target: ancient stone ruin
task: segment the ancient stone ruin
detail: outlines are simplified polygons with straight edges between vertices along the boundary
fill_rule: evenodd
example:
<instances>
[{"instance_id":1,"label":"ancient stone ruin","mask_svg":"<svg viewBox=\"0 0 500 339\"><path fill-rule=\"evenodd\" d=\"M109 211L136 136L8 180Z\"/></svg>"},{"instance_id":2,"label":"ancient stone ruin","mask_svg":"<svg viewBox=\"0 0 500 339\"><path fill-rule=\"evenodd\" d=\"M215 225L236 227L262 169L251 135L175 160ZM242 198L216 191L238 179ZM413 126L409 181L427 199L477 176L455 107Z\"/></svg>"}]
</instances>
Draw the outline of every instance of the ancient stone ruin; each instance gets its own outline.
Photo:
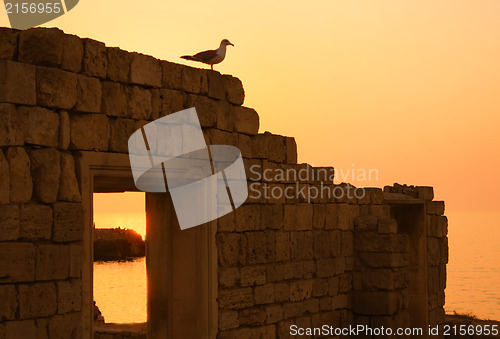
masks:
<instances>
[{"instance_id":1,"label":"ancient stone ruin","mask_svg":"<svg viewBox=\"0 0 500 339\"><path fill-rule=\"evenodd\" d=\"M308 176L294 180L268 175L280 170L330 173L334 168L314 168L306 164L297 164L297 149L294 138L259 132L259 116L254 110L243 106L244 92L240 79L214 71L193 68L106 46L100 42L65 34L57 29L30 29L23 32L0 27L0 339L21 338L93 338L92 261L92 193L97 192L118 192L135 189L127 153L128 136L143 125L160 117L190 107L196 107L208 143L238 146L243 155L253 193L276 189L296 193L304 189L346 189L346 185L335 186L330 177ZM362 323L374 327L426 327L443 322L448 251L447 226L443 201L433 201L433 188L395 185L384 189L368 188L363 196L268 196L251 193L247 202L233 213L202 226L180 232L168 194L146 194L147 218L148 338L289 338L291 325L303 328L329 325L338 328ZM96 338L129 338L133 335L96 334Z\"/></svg>"}]
</instances>

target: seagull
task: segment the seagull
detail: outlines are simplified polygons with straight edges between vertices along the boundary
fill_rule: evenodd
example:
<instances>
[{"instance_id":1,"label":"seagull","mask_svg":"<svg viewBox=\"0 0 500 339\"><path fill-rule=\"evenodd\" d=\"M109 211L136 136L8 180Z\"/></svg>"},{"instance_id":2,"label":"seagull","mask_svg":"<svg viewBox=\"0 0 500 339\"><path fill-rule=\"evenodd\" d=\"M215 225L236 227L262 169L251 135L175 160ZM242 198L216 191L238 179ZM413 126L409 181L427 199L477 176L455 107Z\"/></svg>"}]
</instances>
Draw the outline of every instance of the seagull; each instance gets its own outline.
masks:
<instances>
[{"instance_id":1,"label":"seagull","mask_svg":"<svg viewBox=\"0 0 500 339\"><path fill-rule=\"evenodd\" d=\"M206 64L211 65L211 69L213 70L213 65L221 62L224 60L226 53L226 46L231 45L229 46L234 46L229 40L223 39L220 44L219 48L215 50L209 50L197 53L197 54L190 56L189 55L181 56L181 58L194 61L201 62Z\"/></svg>"}]
</instances>

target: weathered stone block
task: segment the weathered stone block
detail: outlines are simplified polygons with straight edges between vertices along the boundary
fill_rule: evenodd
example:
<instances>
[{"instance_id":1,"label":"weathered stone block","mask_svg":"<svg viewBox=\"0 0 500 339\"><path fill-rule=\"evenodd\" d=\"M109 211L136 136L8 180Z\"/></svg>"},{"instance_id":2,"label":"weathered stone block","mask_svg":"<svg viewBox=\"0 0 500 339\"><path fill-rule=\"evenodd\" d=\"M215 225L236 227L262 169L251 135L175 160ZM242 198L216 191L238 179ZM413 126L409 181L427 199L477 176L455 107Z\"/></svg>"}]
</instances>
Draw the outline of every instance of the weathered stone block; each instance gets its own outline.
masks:
<instances>
[{"instance_id":1,"label":"weathered stone block","mask_svg":"<svg viewBox=\"0 0 500 339\"><path fill-rule=\"evenodd\" d=\"M378 222L378 233L383 234L392 234L397 233L398 229L398 226L396 220L391 218L383 217L379 217Z\"/></svg>"},{"instance_id":2,"label":"weathered stone block","mask_svg":"<svg viewBox=\"0 0 500 339\"><path fill-rule=\"evenodd\" d=\"M235 211L236 218L236 222L235 229L238 232L263 229L261 221L261 209L259 205L249 204L244 204Z\"/></svg>"},{"instance_id":3,"label":"weathered stone block","mask_svg":"<svg viewBox=\"0 0 500 339\"><path fill-rule=\"evenodd\" d=\"M274 284L264 284L266 285L256 286L254 289L254 295L255 305L269 304L274 302Z\"/></svg>"},{"instance_id":4,"label":"weathered stone block","mask_svg":"<svg viewBox=\"0 0 500 339\"><path fill-rule=\"evenodd\" d=\"M131 58L132 58L130 53L119 48L115 47L110 47L112 48L107 48L107 78L113 81L123 82L124 83L128 82L129 78Z\"/></svg>"},{"instance_id":5,"label":"weathered stone block","mask_svg":"<svg viewBox=\"0 0 500 339\"><path fill-rule=\"evenodd\" d=\"M17 282L24 282L33 281L35 277L35 249L32 243L7 242L5 243L0 243L0 262L0 280L2 283Z\"/></svg>"},{"instance_id":6,"label":"weathered stone block","mask_svg":"<svg viewBox=\"0 0 500 339\"><path fill-rule=\"evenodd\" d=\"M359 206L355 205L345 204L339 204L337 208L338 217L337 220L338 224L338 228L342 230L354 230L354 220L359 214Z\"/></svg>"},{"instance_id":7,"label":"weathered stone block","mask_svg":"<svg viewBox=\"0 0 500 339\"><path fill-rule=\"evenodd\" d=\"M422 186L418 186L416 187L418 194L418 198L430 201L433 200L434 196L433 187Z\"/></svg>"},{"instance_id":8,"label":"weathered stone block","mask_svg":"<svg viewBox=\"0 0 500 339\"><path fill-rule=\"evenodd\" d=\"M353 229L357 232L370 231L377 231L379 219L378 217L370 215L365 215L367 216L360 216L355 218L354 220L354 224L355 228Z\"/></svg>"},{"instance_id":9,"label":"weathered stone block","mask_svg":"<svg viewBox=\"0 0 500 339\"><path fill-rule=\"evenodd\" d=\"M230 310L228 311L220 311L219 314L218 318L219 330L223 331L229 329L236 328L239 326L238 317L238 313L239 312Z\"/></svg>"},{"instance_id":10,"label":"weathered stone block","mask_svg":"<svg viewBox=\"0 0 500 339\"><path fill-rule=\"evenodd\" d=\"M151 91L138 86L130 86L126 88L127 100L127 105L129 117L138 120L147 120L150 118L152 111L152 98Z\"/></svg>"},{"instance_id":11,"label":"weathered stone block","mask_svg":"<svg viewBox=\"0 0 500 339\"><path fill-rule=\"evenodd\" d=\"M53 148L45 148L43 149L38 149L32 150L30 155L31 161L31 174L33 179L34 191L35 195L41 202L48 203L56 202L59 188L60 174L60 156L58 151Z\"/></svg>"},{"instance_id":12,"label":"weathered stone block","mask_svg":"<svg viewBox=\"0 0 500 339\"><path fill-rule=\"evenodd\" d=\"M269 133L265 133L267 134L259 134L253 135L251 139L252 145L252 155L254 158L265 159L269 160L268 153L269 135L270 137ZM236 118L235 125L235 130L238 131L237 127L237 120Z\"/></svg>"},{"instance_id":13,"label":"weathered stone block","mask_svg":"<svg viewBox=\"0 0 500 339\"><path fill-rule=\"evenodd\" d=\"M259 116L255 110L250 108L239 106L233 106L234 122L234 130L237 132L243 133L251 135L257 135L259 128Z\"/></svg>"},{"instance_id":14,"label":"weathered stone block","mask_svg":"<svg viewBox=\"0 0 500 339\"><path fill-rule=\"evenodd\" d=\"M221 233L217 235L217 245L219 261L222 266L232 266L236 265L240 263L245 263L246 257L247 247L247 243L245 235L230 233Z\"/></svg>"},{"instance_id":15,"label":"weathered stone block","mask_svg":"<svg viewBox=\"0 0 500 339\"><path fill-rule=\"evenodd\" d=\"M102 113L110 116L127 117L129 116L128 112L127 97L124 85L114 82L108 82L106 81L101 83L102 85Z\"/></svg>"},{"instance_id":16,"label":"weathered stone block","mask_svg":"<svg viewBox=\"0 0 500 339\"><path fill-rule=\"evenodd\" d=\"M30 168L31 168L30 160L23 147L13 147L8 149L5 155L9 165L10 189L10 199L11 203L25 203L30 201L32 195L33 187Z\"/></svg>"},{"instance_id":17,"label":"weathered stone block","mask_svg":"<svg viewBox=\"0 0 500 339\"><path fill-rule=\"evenodd\" d=\"M238 312L238 316L239 322L241 326L247 326L263 324L265 322L266 318L266 314L264 309L256 308L251 308L249 309L244 309Z\"/></svg>"},{"instance_id":18,"label":"weathered stone block","mask_svg":"<svg viewBox=\"0 0 500 339\"><path fill-rule=\"evenodd\" d=\"M71 244L70 247L70 277L75 278L80 278L82 273L83 262L84 256L83 246L80 244Z\"/></svg>"},{"instance_id":19,"label":"weathered stone block","mask_svg":"<svg viewBox=\"0 0 500 339\"><path fill-rule=\"evenodd\" d=\"M208 83L208 96L215 99L220 100L226 100L226 81L224 77L220 73L216 71L206 71L206 75Z\"/></svg>"},{"instance_id":20,"label":"weathered stone block","mask_svg":"<svg viewBox=\"0 0 500 339\"><path fill-rule=\"evenodd\" d=\"M81 196L78 183L76 178L75 163L73 156L70 154L64 153L60 153L60 160L61 170L58 195L58 201L81 202Z\"/></svg>"},{"instance_id":21,"label":"weathered stone block","mask_svg":"<svg viewBox=\"0 0 500 339\"><path fill-rule=\"evenodd\" d=\"M241 286L245 287L248 286L261 285L266 283L266 270L265 266L247 266L241 268L241 281L240 279Z\"/></svg>"},{"instance_id":22,"label":"weathered stone block","mask_svg":"<svg viewBox=\"0 0 500 339\"><path fill-rule=\"evenodd\" d=\"M51 282L49 283L37 283L33 285L19 285L19 314L21 319L26 319L38 317L50 316L55 314L57 309L57 297L55 285Z\"/></svg>"},{"instance_id":23,"label":"weathered stone block","mask_svg":"<svg viewBox=\"0 0 500 339\"><path fill-rule=\"evenodd\" d=\"M254 303L253 298L252 287L247 287L243 288L225 289L219 290L219 304L218 302L219 309L239 309L253 306Z\"/></svg>"},{"instance_id":24,"label":"weathered stone block","mask_svg":"<svg viewBox=\"0 0 500 339\"><path fill-rule=\"evenodd\" d=\"M291 259L295 261L304 260L309 260L314 258L313 236L312 232L291 232L290 239Z\"/></svg>"},{"instance_id":25,"label":"weathered stone block","mask_svg":"<svg viewBox=\"0 0 500 339\"><path fill-rule=\"evenodd\" d=\"M36 339L49 339L48 334L48 330L49 318L39 318L35 320L37 335Z\"/></svg>"},{"instance_id":26,"label":"weathered stone block","mask_svg":"<svg viewBox=\"0 0 500 339\"><path fill-rule=\"evenodd\" d=\"M130 66L130 74L129 79L131 83L142 85L157 87L161 87L162 75L162 69L160 65L159 60L150 56L137 53L132 53L131 61Z\"/></svg>"},{"instance_id":27,"label":"weathered stone block","mask_svg":"<svg viewBox=\"0 0 500 339\"><path fill-rule=\"evenodd\" d=\"M0 148L0 204L8 204L10 201L10 176L9 165L7 160L4 155L2 150ZM0 238L1 240L1 235Z\"/></svg>"},{"instance_id":28,"label":"weathered stone block","mask_svg":"<svg viewBox=\"0 0 500 339\"><path fill-rule=\"evenodd\" d=\"M225 267L219 269L218 280L220 286L225 287L234 287L240 280L240 268L238 267Z\"/></svg>"},{"instance_id":29,"label":"weathered stone block","mask_svg":"<svg viewBox=\"0 0 500 339\"><path fill-rule=\"evenodd\" d=\"M314 257L318 259L318 258L322 258L329 257L331 253L332 244L330 232L324 231L314 231L313 235L314 239Z\"/></svg>"},{"instance_id":30,"label":"weathered stone block","mask_svg":"<svg viewBox=\"0 0 500 339\"><path fill-rule=\"evenodd\" d=\"M403 267L408 266L409 262L409 257L408 253L359 253L358 257L362 263L368 267L373 268L396 267Z\"/></svg>"},{"instance_id":31,"label":"weathered stone block","mask_svg":"<svg viewBox=\"0 0 500 339\"><path fill-rule=\"evenodd\" d=\"M83 210L81 203L63 203L59 202L54 204L53 208L54 218L54 223L52 237L52 241L60 242L79 241L83 239L83 229L84 225Z\"/></svg>"},{"instance_id":32,"label":"weathered stone block","mask_svg":"<svg viewBox=\"0 0 500 339\"><path fill-rule=\"evenodd\" d=\"M39 245L36 250L36 280L40 281L43 280L60 280L67 279L69 274L70 252L70 245Z\"/></svg>"},{"instance_id":33,"label":"weathered stone block","mask_svg":"<svg viewBox=\"0 0 500 339\"><path fill-rule=\"evenodd\" d=\"M217 113L216 124L216 128L227 131L233 131L235 122L234 123L234 119L233 106L225 101L218 101L216 104Z\"/></svg>"},{"instance_id":34,"label":"weathered stone block","mask_svg":"<svg viewBox=\"0 0 500 339\"><path fill-rule=\"evenodd\" d=\"M202 77L205 76L204 71L199 69L184 66L181 70L181 79L182 89L187 92L197 94L201 93L202 87Z\"/></svg>"},{"instance_id":35,"label":"weathered stone block","mask_svg":"<svg viewBox=\"0 0 500 339\"><path fill-rule=\"evenodd\" d=\"M49 338L82 338L81 319L81 313L69 313L62 315L57 315L51 318L48 329Z\"/></svg>"},{"instance_id":36,"label":"weathered stone block","mask_svg":"<svg viewBox=\"0 0 500 339\"><path fill-rule=\"evenodd\" d=\"M82 70L83 48L83 42L78 36L65 34L64 37L64 43L62 56L61 67L63 69L71 72L78 73Z\"/></svg>"},{"instance_id":37,"label":"weathered stone block","mask_svg":"<svg viewBox=\"0 0 500 339\"><path fill-rule=\"evenodd\" d=\"M0 59L13 59L14 55L17 50L17 44L18 38L20 31L11 29L6 27L0 27Z\"/></svg>"},{"instance_id":38,"label":"weathered stone block","mask_svg":"<svg viewBox=\"0 0 500 339\"><path fill-rule=\"evenodd\" d=\"M445 202L443 201L427 201L426 204L426 210L427 214L436 215L440 215L444 214L445 210Z\"/></svg>"},{"instance_id":39,"label":"weathered stone block","mask_svg":"<svg viewBox=\"0 0 500 339\"><path fill-rule=\"evenodd\" d=\"M275 259L276 251L275 237L275 233L271 231L260 231L258 232L250 232L246 233L248 247L247 254L247 263L251 265L256 264L272 263Z\"/></svg>"},{"instance_id":40,"label":"weathered stone block","mask_svg":"<svg viewBox=\"0 0 500 339\"><path fill-rule=\"evenodd\" d=\"M159 110L159 116L161 117L173 113L183 110L185 97L184 93L180 91L167 89L161 89L159 92L160 105Z\"/></svg>"},{"instance_id":41,"label":"weathered stone block","mask_svg":"<svg viewBox=\"0 0 500 339\"><path fill-rule=\"evenodd\" d=\"M20 238L28 240L46 240L50 239L51 235L53 219L51 207L46 205L29 204L27 205L21 205L20 212Z\"/></svg>"},{"instance_id":42,"label":"weathered stone block","mask_svg":"<svg viewBox=\"0 0 500 339\"><path fill-rule=\"evenodd\" d=\"M325 209L325 229L339 229L338 222L338 205L336 204L326 204Z\"/></svg>"},{"instance_id":43,"label":"weathered stone block","mask_svg":"<svg viewBox=\"0 0 500 339\"><path fill-rule=\"evenodd\" d=\"M84 52L83 55L83 67L82 72L88 76L97 77L103 79L106 77L107 71L107 50L104 43L100 42L90 39L83 39Z\"/></svg>"},{"instance_id":44,"label":"weathered stone block","mask_svg":"<svg viewBox=\"0 0 500 339\"><path fill-rule=\"evenodd\" d=\"M128 153L128 140L131 135L136 131L135 125L135 121L130 119L109 119L110 127L110 137L109 150L111 151L123 153Z\"/></svg>"},{"instance_id":45,"label":"weathered stone block","mask_svg":"<svg viewBox=\"0 0 500 339\"><path fill-rule=\"evenodd\" d=\"M82 112L99 113L101 109L101 98L102 94L101 85L100 81L98 79L89 77L82 75L77 75L77 102L75 108L78 111Z\"/></svg>"},{"instance_id":46,"label":"weathered stone block","mask_svg":"<svg viewBox=\"0 0 500 339\"><path fill-rule=\"evenodd\" d=\"M57 69L42 67L37 67L36 77L37 93L37 104L42 106L66 109L70 109L74 107L77 101L77 78L76 74Z\"/></svg>"},{"instance_id":47,"label":"weathered stone block","mask_svg":"<svg viewBox=\"0 0 500 339\"><path fill-rule=\"evenodd\" d=\"M170 62L164 61L160 61L161 66L162 70L162 86L169 89L182 89L182 68L186 66L184 66Z\"/></svg>"},{"instance_id":48,"label":"weathered stone block","mask_svg":"<svg viewBox=\"0 0 500 339\"><path fill-rule=\"evenodd\" d=\"M61 149L67 149L69 145L70 139L70 122L68 113L65 111L60 111L59 114L59 126L58 147Z\"/></svg>"},{"instance_id":49,"label":"weathered stone block","mask_svg":"<svg viewBox=\"0 0 500 339\"><path fill-rule=\"evenodd\" d=\"M61 64L62 60L65 37L64 32L56 28L32 28L20 32L19 39L19 53L18 57L19 61L30 64L52 67L57 67Z\"/></svg>"},{"instance_id":50,"label":"weathered stone block","mask_svg":"<svg viewBox=\"0 0 500 339\"><path fill-rule=\"evenodd\" d=\"M217 102L211 99L204 96L195 95L189 94L187 98L187 107L195 107L197 112L200 123L202 127L215 127L217 118Z\"/></svg>"},{"instance_id":51,"label":"weathered stone block","mask_svg":"<svg viewBox=\"0 0 500 339\"><path fill-rule=\"evenodd\" d=\"M378 252L399 253L408 252L408 236L405 234L393 234L383 235L372 232L365 232L361 233L355 233L355 250L362 252Z\"/></svg>"},{"instance_id":52,"label":"weathered stone block","mask_svg":"<svg viewBox=\"0 0 500 339\"><path fill-rule=\"evenodd\" d=\"M23 136L22 127L18 118L16 110L13 104L0 103L0 115L3 119L0 119L0 146L6 146L23 145Z\"/></svg>"},{"instance_id":53,"label":"weathered stone block","mask_svg":"<svg viewBox=\"0 0 500 339\"><path fill-rule=\"evenodd\" d=\"M252 156L252 151L251 140L250 136L246 135L247 134L238 133L238 147L240 150L243 158L251 158Z\"/></svg>"},{"instance_id":54,"label":"weathered stone block","mask_svg":"<svg viewBox=\"0 0 500 339\"><path fill-rule=\"evenodd\" d=\"M296 229L299 230L310 230L312 229L313 221L313 205L308 203L301 203L297 204L297 212Z\"/></svg>"},{"instance_id":55,"label":"weathered stone block","mask_svg":"<svg viewBox=\"0 0 500 339\"><path fill-rule=\"evenodd\" d=\"M0 102L4 102L29 105L36 105L36 83L35 78L36 70L35 66L6 60L0 60Z\"/></svg>"},{"instance_id":56,"label":"weathered stone block","mask_svg":"<svg viewBox=\"0 0 500 339\"><path fill-rule=\"evenodd\" d=\"M57 147L59 135L58 133L59 127L59 117L55 112L39 107L22 106L17 108L18 115L24 131L24 143L52 147Z\"/></svg>"},{"instance_id":57,"label":"weathered stone block","mask_svg":"<svg viewBox=\"0 0 500 339\"><path fill-rule=\"evenodd\" d=\"M82 285L81 280L73 279L66 281L61 281L57 282L57 313L62 314L81 310L82 292Z\"/></svg>"},{"instance_id":58,"label":"weathered stone block","mask_svg":"<svg viewBox=\"0 0 500 339\"><path fill-rule=\"evenodd\" d=\"M283 306L279 304L273 304L266 307L266 323L275 323L281 321L283 318Z\"/></svg>"},{"instance_id":59,"label":"weathered stone block","mask_svg":"<svg viewBox=\"0 0 500 339\"><path fill-rule=\"evenodd\" d=\"M360 314L367 315L390 315L394 314L397 310L397 303L398 301L397 294L393 292L363 292L359 291L361 292L356 292L353 296L353 312Z\"/></svg>"},{"instance_id":60,"label":"weathered stone block","mask_svg":"<svg viewBox=\"0 0 500 339\"><path fill-rule=\"evenodd\" d=\"M297 154L297 147L296 143L295 138L291 137L285 137L286 151L286 163L289 164L297 164L298 155Z\"/></svg>"},{"instance_id":61,"label":"weathered stone block","mask_svg":"<svg viewBox=\"0 0 500 339\"><path fill-rule=\"evenodd\" d=\"M301 281L295 281L290 283L290 301L294 302L298 301L302 301L302 300L311 298L312 293L313 281L314 280L305 280Z\"/></svg>"},{"instance_id":62,"label":"weathered stone block","mask_svg":"<svg viewBox=\"0 0 500 339\"><path fill-rule=\"evenodd\" d=\"M245 97L245 92L241 80L235 77L228 75L222 75L225 81L226 95L226 100L231 103L237 105L242 105Z\"/></svg>"},{"instance_id":63,"label":"weathered stone block","mask_svg":"<svg viewBox=\"0 0 500 339\"><path fill-rule=\"evenodd\" d=\"M276 235L276 261L278 262L282 262L289 261L291 256L290 241L290 233L288 232L277 232Z\"/></svg>"},{"instance_id":64,"label":"weathered stone block","mask_svg":"<svg viewBox=\"0 0 500 339\"><path fill-rule=\"evenodd\" d=\"M284 229L287 230L294 230L296 229L297 219L297 205L286 204L285 206L284 204Z\"/></svg>"},{"instance_id":65,"label":"weathered stone block","mask_svg":"<svg viewBox=\"0 0 500 339\"><path fill-rule=\"evenodd\" d=\"M213 145L230 145L237 146L238 144L238 137L236 133L233 133L216 129L211 129L208 131L208 135L209 143Z\"/></svg>"},{"instance_id":66,"label":"weathered stone block","mask_svg":"<svg viewBox=\"0 0 500 339\"><path fill-rule=\"evenodd\" d=\"M5 339L16 338L36 338L36 328L34 320L26 320L24 321L13 321L5 323Z\"/></svg>"},{"instance_id":67,"label":"weathered stone block","mask_svg":"<svg viewBox=\"0 0 500 339\"><path fill-rule=\"evenodd\" d=\"M16 240L19 238L20 230L20 210L18 205L0 205L0 241Z\"/></svg>"},{"instance_id":68,"label":"weathered stone block","mask_svg":"<svg viewBox=\"0 0 500 339\"><path fill-rule=\"evenodd\" d=\"M70 148L80 150L93 150L104 151L108 150L110 132L110 128L107 116L99 114L72 114L70 118L71 139L70 144Z\"/></svg>"},{"instance_id":69,"label":"weathered stone block","mask_svg":"<svg viewBox=\"0 0 500 339\"><path fill-rule=\"evenodd\" d=\"M0 300L2 301L0 304L0 321L10 320L14 320L16 318L16 314L18 306L18 294L15 285L0 285Z\"/></svg>"}]
</instances>

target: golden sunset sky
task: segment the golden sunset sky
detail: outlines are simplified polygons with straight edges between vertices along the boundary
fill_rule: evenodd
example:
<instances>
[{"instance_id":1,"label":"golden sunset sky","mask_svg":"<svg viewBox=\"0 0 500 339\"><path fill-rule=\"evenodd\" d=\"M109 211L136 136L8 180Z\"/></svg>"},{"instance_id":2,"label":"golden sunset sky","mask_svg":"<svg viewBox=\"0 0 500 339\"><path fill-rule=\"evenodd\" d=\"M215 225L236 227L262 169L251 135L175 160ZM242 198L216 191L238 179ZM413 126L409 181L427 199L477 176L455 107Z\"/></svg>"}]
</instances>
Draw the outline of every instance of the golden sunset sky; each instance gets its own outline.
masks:
<instances>
[{"instance_id":1,"label":"golden sunset sky","mask_svg":"<svg viewBox=\"0 0 500 339\"><path fill-rule=\"evenodd\" d=\"M158 58L198 67L203 65L183 60L179 56L217 47L221 39L228 38L236 47L229 47L226 60L215 68L222 73L231 74L242 80L246 91L245 105L257 109L261 120L260 130L295 137L298 143L299 161L319 166L333 166L341 173L354 169L378 169L379 181L361 182L348 177L344 180L360 186L383 186L394 182L435 187L435 197L446 201L448 212L470 210L490 212L498 211L500 186L499 134L500 118L500 0L467 1L391 0L244 1L82 0L73 10L44 26L62 28L65 32L102 41L111 46L152 55ZM9 26L6 14L1 12L0 26Z\"/></svg>"}]
</instances>

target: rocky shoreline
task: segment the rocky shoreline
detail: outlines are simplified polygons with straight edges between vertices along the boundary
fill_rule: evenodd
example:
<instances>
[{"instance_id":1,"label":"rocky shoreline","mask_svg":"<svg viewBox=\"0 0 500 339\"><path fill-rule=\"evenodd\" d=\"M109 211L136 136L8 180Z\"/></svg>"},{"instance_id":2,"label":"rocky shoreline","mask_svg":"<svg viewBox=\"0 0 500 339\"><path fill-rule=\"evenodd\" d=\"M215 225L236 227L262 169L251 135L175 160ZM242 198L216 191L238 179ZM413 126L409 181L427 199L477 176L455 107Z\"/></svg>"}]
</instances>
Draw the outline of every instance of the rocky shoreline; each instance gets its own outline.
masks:
<instances>
[{"instance_id":1,"label":"rocky shoreline","mask_svg":"<svg viewBox=\"0 0 500 339\"><path fill-rule=\"evenodd\" d=\"M128 260L145 256L145 243L140 234L131 229L113 228L94 228L94 261L105 261Z\"/></svg>"}]
</instances>

